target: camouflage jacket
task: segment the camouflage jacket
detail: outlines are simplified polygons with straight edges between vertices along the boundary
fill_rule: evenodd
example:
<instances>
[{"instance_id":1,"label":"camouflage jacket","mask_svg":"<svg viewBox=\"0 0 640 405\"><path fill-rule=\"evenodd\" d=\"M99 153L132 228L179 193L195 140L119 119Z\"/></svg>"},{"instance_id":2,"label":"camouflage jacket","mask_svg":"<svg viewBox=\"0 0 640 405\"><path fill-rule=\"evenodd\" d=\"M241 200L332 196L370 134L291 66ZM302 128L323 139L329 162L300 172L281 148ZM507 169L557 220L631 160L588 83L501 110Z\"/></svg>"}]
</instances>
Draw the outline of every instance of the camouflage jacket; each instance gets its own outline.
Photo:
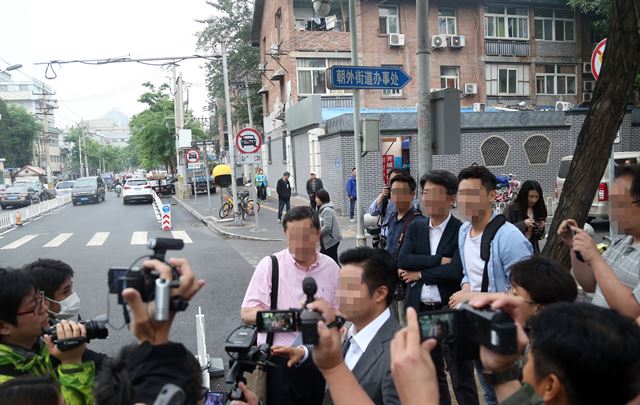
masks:
<instances>
[{"instance_id":1,"label":"camouflage jacket","mask_svg":"<svg viewBox=\"0 0 640 405\"><path fill-rule=\"evenodd\" d=\"M28 374L38 376L50 376L59 383L62 394L67 405L93 405L93 391L95 380L95 371L93 362L84 362L80 364L67 364L54 367L47 347L44 342L40 342L37 351L26 350L12 345L0 344L0 384L17 376Z\"/></svg>"}]
</instances>

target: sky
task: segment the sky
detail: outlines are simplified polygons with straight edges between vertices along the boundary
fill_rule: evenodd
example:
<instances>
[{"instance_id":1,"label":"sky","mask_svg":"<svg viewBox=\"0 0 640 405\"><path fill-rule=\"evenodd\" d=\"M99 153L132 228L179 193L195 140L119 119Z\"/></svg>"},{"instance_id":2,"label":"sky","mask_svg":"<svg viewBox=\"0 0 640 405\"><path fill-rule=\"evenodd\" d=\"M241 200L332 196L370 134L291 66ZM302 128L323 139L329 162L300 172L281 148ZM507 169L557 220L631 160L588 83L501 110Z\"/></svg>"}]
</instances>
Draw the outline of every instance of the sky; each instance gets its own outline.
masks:
<instances>
[{"instance_id":1,"label":"sky","mask_svg":"<svg viewBox=\"0 0 640 405\"><path fill-rule=\"evenodd\" d=\"M11 64L23 64L23 69L10 72L13 80L25 80L29 77L37 78L52 87L59 105L55 113L56 127L63 128L84 120L100 118L112 109L118 109L130 117L146 108L136 100L145 90L140 84L148 80L157 85L170 82L171 70L134 63L124 63L104 65L66 64L54 67L58 77L52 80L45 78L46 65L34 65L34 63L55 60L100 59L119 57L139 58L184 56L204 53L196 50L196 33L205 27L195 19L205 19L213 14L213 8L203 0L29 0L4 1L0 10L0 70ZM185 83L189 84L189 106L197 116L209 116L204 111L206 96L204 60L195 59L181 62L176 72L182 72Z\"/></svg>"}]
</instances>

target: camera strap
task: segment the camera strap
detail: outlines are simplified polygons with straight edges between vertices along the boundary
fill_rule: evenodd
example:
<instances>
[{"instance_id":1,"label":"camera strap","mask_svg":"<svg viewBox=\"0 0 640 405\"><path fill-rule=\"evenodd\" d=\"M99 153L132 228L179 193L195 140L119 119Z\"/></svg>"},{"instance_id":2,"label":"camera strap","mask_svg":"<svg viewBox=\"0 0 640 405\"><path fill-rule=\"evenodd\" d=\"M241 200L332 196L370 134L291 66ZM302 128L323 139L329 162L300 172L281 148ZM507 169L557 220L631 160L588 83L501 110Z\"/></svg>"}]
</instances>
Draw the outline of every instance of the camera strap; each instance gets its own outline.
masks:
<instances>
[{"instance_id":1,"label":"camera strap","mask_svg":"<svg viewBox=\"0 0 640 405\"><path fill-rule=\"evenodd\" d=\"M279 266L277 258L274 254L270 256L272 263L271 288L270 299L271 297L271 310L277 310L278 291L279 281ZM273 345L274 336L273 332L267 334L267 338L266 342L271 346Z\"/></svg>"},{"instance_id":2,"label":"camera strap","mask_svg":"<svg viewBox=\"0 0 640 405\"><path fill-rule=\"evenodd\" d=\"M488 265L490 258L491 248L491 244L498 230L505 224L506 220L505 216L501 214L498 214L489 222L483 232L481 239L480 254L481 258L484 262L484 266L481 287L481 292L488 292L489 281L488 272Z\"/></svg>"}]
</instances>

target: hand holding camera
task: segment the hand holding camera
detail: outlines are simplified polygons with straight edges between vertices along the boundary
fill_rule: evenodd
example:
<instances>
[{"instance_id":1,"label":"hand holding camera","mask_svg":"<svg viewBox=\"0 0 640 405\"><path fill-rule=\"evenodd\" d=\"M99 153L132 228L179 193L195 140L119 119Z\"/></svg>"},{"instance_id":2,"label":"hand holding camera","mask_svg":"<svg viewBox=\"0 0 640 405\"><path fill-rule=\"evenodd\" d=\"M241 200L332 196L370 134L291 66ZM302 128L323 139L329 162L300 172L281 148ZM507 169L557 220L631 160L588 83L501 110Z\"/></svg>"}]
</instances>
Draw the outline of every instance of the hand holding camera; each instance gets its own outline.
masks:
<instances>
[{"instance_id":1,"label":"hand holding camera","mask_svg":"<svg viewBox=\"0 0 640 405\"><path fill-rule=\"evenodd\" d=\"M63 320L54 326L55 330L55 334L47 334L43 336L51 355L60 360L61 364L78 364L82 362L82 356L86 347L87 330L83 324L71 321ZM66 342L70 344L68 349L60 348L61 344Z\"/></svg>"},{"instance_id":2,"label":"hand holding camera","mask_svg":"<svg viewBox=\"0 0 640 405\"><path fill-rule=\"evenodd\" d=\"M317 325L318 342L313 351L313 360L317 367L322 371L329 370L338 366L343 362L341 347L342 347L342 341L339 327L330 327L326 325L333 325L340 319L336 314L334 310L329 303L322 299L318 299L306 306L311 310L316 311L321 315L323 320L320 320Z\"/></svg>"}]
</instances>

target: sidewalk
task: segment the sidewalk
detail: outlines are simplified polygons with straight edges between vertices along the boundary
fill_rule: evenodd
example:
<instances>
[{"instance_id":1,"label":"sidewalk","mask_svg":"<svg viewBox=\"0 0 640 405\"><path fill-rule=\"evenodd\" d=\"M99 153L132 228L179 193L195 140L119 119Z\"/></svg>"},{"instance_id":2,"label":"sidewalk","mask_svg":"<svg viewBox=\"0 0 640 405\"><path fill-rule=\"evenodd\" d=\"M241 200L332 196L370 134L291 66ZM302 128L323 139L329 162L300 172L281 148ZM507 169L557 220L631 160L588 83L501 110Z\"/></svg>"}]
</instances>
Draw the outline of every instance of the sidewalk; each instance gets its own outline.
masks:
<instances>
[{"instance_id":1,"label":"sidewalk","mask_svg":"<svg viewBox=\"0 0 640 405\"><path fill-rule=\"evenodd\" d=\"M219 211L222 205L220 195L221 191L219 188L217 193L211 195L210 199L211 209L209 209L209 202L206 194L199 194L196 199L192 196L187 200L183 200L172 195L173 200L180 205L222 237L229 238L262 241L284 241L284 234L282 225L277 223L278 200L276 196L267 197L267 201L259 201L261 207L259 214L260 227L256 227L256 218L247 216L246 220L241 226L234 226L231 214L223 220L219 219ZM348 217L338 217L343 239L355 239L357 230L356 223L350 223ZM291 197L291 206L307 206L309 202L307 198L299 197ZM245 190L250 191L248 187L238 187L238 193ZM224 190L222 192L225 200L228 192Z\"/></svg>"}]
</instances>

